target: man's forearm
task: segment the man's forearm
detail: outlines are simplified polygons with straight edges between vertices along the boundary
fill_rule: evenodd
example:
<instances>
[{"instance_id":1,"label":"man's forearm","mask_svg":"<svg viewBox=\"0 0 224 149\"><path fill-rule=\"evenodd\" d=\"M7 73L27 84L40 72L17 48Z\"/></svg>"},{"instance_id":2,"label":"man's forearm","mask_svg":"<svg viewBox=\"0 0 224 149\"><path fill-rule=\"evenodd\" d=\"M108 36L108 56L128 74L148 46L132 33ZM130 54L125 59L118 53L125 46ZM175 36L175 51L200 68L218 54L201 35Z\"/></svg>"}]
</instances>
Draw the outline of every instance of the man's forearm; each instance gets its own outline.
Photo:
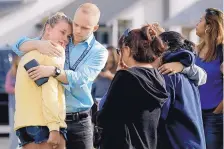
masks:
<instances>
[{"instance_id":1,"label":"man's forearm","mask_svg":"<svg viewBox=\"0 0 224 149\"><path fill-rule=\"evenodd\" d=\"M39 40L29 40L31 41L27 41L20 45L19 49L21 50L21 51L26 53L31 51L34 50L38 49L37 46L38 48Z\"/></svg>"},{"instance_id":2,"label":"man's forearm","mask_svg":"<svg viewBox=\"0 0 224 149\"><path fill-rule=\"evenodd\" d=\"M64 70L63 69L59 69L61 70L61 74L55 78L57 79L57 80L65 84L68 84L68 82L66 74ZM47 66L49 71L50 71L50 76L54 77L55 75L55 66Z\"/></svg>"}]
</instances>

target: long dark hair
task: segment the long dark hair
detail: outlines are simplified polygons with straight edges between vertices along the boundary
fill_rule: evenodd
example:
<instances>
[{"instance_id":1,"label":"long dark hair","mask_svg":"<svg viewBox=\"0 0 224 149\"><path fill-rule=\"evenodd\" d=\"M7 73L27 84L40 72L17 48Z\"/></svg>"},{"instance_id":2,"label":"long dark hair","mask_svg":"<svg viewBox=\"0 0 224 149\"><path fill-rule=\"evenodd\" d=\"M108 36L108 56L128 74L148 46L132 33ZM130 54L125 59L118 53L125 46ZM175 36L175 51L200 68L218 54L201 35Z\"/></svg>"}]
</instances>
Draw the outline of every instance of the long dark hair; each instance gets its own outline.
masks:
<instances>
[{"instance_id":1,"label":"long dark hair","mask_svg":"<svg viewBox=\"0 0 224 149\"><path fill-rule=\"evenodd\" d=\"M192 42L184 38L180 33L173 31L166 31L168 32L164 32L159 35L159 36L162 40L164 42L167 44L168 48L167 50L171 51L180 50L178 49L183 49L188 50L192 52L195 52L195 44Z\"/></svg>"}]
</instances>

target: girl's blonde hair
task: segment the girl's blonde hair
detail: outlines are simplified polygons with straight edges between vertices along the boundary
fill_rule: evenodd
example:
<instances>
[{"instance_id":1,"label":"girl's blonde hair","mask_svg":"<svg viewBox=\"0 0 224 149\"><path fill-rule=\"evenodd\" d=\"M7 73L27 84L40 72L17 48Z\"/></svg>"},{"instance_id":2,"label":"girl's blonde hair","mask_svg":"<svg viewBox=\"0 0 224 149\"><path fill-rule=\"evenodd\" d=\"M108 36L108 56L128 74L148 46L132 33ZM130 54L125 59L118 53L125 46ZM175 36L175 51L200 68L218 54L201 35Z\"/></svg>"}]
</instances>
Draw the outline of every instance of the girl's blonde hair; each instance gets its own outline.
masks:
<instances>
[{"instance_id":1,"label":"girl's blonde hair","mask_svg":"<svg viewBox=\"0 0 224 149\"><path fill-rule=\"evenodd\" d=\"M62 12L58 12L56 13L50 17L48 19L45 24L43 29L43 33L42 34L46 33L45 32L46 27L48 24L52 27L53 27L60 21L64 21L71 25L72 27L72 20L68 17Z\"/></svg>"}]
</instances>

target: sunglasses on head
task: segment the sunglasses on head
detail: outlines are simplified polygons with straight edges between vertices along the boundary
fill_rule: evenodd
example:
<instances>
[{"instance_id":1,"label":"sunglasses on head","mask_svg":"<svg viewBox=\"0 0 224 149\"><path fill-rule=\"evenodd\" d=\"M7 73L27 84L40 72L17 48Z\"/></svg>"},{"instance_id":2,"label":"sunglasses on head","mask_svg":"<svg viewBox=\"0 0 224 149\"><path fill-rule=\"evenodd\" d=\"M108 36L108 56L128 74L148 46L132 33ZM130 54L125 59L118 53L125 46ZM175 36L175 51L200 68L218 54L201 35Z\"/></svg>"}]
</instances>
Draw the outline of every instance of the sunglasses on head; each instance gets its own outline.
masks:
<instances>
[{"instance_id":1,"label":"sunglasses on head","mask_svg":"<svg viewBox=\"0 0 224 149\"><path fill-rule=\"evenodd\" d=\"M129 28L125 30L123 34L124 36L125 39L129 34L131 30L129 29L131 28Z\"/></svg>"},{"instance_id":2,"label":"sunglasses on head","mask_svg":"<svg viewBox=\"0 0 224 149\"><path fill-rule=\"evenodd\" d=\"M131 30L129 29L131 28L129 28L125 30L123 34L124 38L123 40L125 40L126 36L127 38ZM118 55L120 55L121 49L119 48L117 48L116 51Z\"/></svg>"},{"instance_id":3,"label":"sunglasses on head","mask_svg":"<svg viewBox=\"0 0 224 149\"><path fill-rule=\"evenodd\" d=\"M219 12L216 10L206 9L207 16L208 15L215 15L219 16Z\"/></svg>"},{"instance_id":4,"label":"sunglasses on head","mask_svg":"<svg viewBox=\"0 0 224 149\"><path fill-rule=\"evenodd\" d=\"M206 9L206 13L205 18L207 25L208 23L208 18L206 17L211 16L219 16L219 11L210 9Z\"/></svg>"}]
</instances>

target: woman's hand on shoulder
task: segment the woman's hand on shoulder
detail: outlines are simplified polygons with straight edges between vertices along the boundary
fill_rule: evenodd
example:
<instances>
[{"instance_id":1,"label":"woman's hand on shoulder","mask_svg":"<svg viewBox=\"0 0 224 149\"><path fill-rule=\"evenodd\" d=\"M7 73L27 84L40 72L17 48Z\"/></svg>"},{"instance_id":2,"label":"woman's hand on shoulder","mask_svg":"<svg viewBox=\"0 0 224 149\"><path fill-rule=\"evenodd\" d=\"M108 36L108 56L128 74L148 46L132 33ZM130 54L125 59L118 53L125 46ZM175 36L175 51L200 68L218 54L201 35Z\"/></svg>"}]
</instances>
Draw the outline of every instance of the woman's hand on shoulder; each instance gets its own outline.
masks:
<instances>
[{"instance_id":1,"label":"woman's hand on shoulder","mask_svg":"<svg viewBox=\"0 0 224 149\"><path fill-rule=\"evenodd\" d=\"M172 63L168 63L164 64L158 68L159 72L162 74L166 74L171 75L176 73L183 72L181 71L185 68L184 67L181 63L177 62L170 62Z\"/></svg>"}]
</instances>

